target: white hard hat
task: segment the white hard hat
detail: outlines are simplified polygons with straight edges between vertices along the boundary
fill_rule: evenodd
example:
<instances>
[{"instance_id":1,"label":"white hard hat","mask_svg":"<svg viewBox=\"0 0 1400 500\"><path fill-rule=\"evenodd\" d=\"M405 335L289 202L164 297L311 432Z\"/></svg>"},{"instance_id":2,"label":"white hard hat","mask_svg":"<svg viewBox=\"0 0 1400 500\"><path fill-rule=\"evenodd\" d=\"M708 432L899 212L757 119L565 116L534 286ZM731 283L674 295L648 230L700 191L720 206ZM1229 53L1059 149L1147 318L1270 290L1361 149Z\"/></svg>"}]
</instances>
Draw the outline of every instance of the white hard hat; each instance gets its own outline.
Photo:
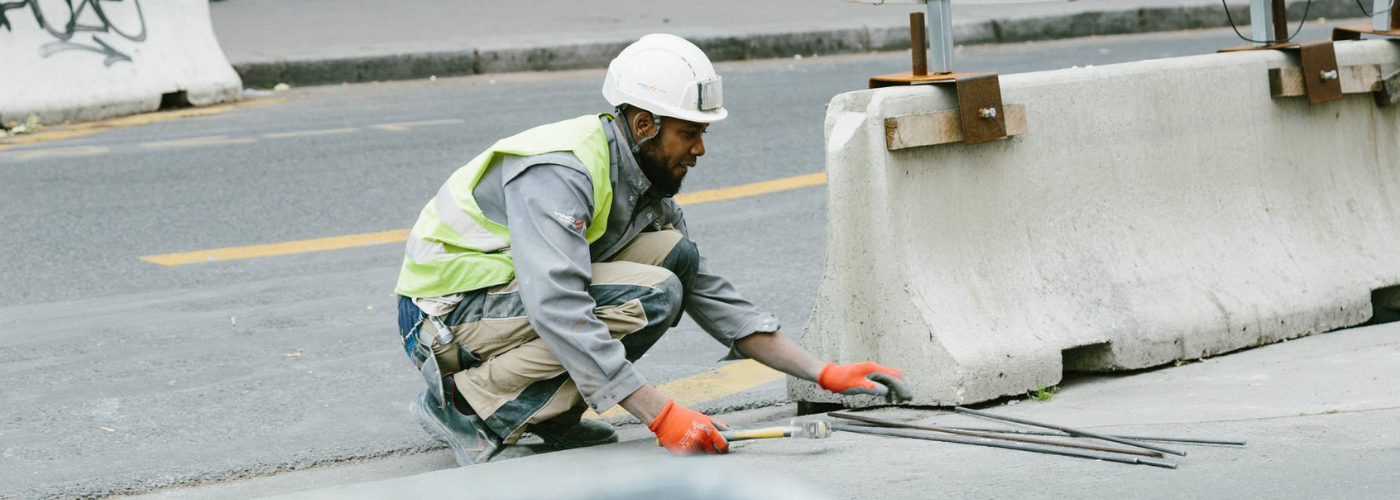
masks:
<instances>
[{"instance_id":1,"label":"white hard hat","mask_svg":"<svg viewBox=\"0 0 1400 500\"><path fill-rule=\"evenodd\" d=\"M608 102L614 106L631 105L648 111L658 116L671 117L698 123L710 123L722 120L728 115L723 106L721 79L705 54L697 46L677 36L666 34L650 34L629 45L610 63L602 91Z\"/></svg>"}]
</instances>

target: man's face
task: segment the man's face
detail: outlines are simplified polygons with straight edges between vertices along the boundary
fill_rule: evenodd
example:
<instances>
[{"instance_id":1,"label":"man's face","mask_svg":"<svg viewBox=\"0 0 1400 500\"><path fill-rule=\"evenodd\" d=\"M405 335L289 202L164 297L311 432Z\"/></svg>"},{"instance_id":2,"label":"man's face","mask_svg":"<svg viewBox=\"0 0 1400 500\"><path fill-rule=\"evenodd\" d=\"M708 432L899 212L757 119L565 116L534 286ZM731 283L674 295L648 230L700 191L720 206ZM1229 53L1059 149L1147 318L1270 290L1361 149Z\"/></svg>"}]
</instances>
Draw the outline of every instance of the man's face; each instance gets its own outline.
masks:
<instances>
[{"instance_id":1,"label":"man's face","mask_svg":"<svg viewBox=\"0 0 1400 500\"><path fill-rule=\"evenodd\" d=\"M697 158L705 153L703 137L708 125L672 118L663 118L660 134L642 145L637 159L641 169L657 191L668 196L678 194L687 171L696 165Z\"/></svg>"}]
</instances>

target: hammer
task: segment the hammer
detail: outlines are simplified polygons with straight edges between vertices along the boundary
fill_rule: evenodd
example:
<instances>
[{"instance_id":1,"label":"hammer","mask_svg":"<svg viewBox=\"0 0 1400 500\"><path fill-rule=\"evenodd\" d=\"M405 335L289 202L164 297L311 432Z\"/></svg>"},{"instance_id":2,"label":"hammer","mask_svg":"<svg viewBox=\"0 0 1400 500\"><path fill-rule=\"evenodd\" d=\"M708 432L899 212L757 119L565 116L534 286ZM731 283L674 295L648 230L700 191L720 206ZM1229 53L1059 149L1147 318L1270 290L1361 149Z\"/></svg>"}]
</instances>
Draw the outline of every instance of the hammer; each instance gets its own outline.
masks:
<instances>
[{"instance_id":1,"label":"hammer","mask_svg":"<svg viewBox=\"0 0 1400 500\"><path fill-rule=\"evenodd\" d=\"M794 419L786 426L781 426L747 430L741 430L722 432L721 436L729 442L756 439L779 438L789 437L817 439L830 437L832 431L827 422L818 420L802 422Z\"/></svg>"}]
</instances>

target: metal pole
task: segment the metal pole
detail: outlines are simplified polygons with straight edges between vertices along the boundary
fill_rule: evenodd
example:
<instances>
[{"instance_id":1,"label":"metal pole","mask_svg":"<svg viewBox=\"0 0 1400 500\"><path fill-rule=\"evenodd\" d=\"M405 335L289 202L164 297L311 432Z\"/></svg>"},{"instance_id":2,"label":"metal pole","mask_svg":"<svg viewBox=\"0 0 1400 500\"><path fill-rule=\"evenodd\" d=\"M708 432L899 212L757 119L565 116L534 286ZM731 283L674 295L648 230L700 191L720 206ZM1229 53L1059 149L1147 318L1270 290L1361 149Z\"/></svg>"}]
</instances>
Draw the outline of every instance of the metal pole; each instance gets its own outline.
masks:
<instances>
[{"instance_id":1,"label":"metal pole","mask_svg":"<svg viewBox=\"0 0 1400 500\"><path fill-rule=\"evenodd\" d=\"M933 73L944 74L953 72L954 49L951 10L951 0L927 0L927 8L928 40L930 47L929 70Z\"/></svg>"},{"instance_id":2,"label":"metal pole","mask_svg":"<svg viewBox=\"0 0 1400 500\"><path fill-rule=\"evenodd\" d=\"M1287 26L1287 14L1285 0L1273 0L1272 6L1273 14L1274 41L1277 43L1284 43L1289 37Z\"/></svg>"},{"instance_id":3,"label":"metal pole","mask_svg":"<svg viewBox=\"0 0 1400 500\"><path fill-rule=\"evenodd\" d=\"M1268 40L1270 40L1270 30L1273 24L1273 11L1271 5L1271 0L1250 0L1251 32L1251 37L1255 46L1264 46L1269 45Z\"/></svg>"},{"instance_id":4,"label":"metal pole","mask_svg":"<svg viewBox=\"0 0 1400 500\"><path fill-rule=\"evenodd\" d=\"M953 429L944 427L920 425L883 419L861 415L836 412L828 412L833 417L854 420L887 427L897 427L992 439L997 439L1045 445L1084 449L1107 452L1153 457L1159 458L1163 456L1160 452L1086 444L1086 443L1067 442L1010 435Z\"/></svg>"},{"instance_id":5,"label":"metal pole","mask_svg":"<svg viewBox=\"0 0 1400 500\"><path fill-rule=\"evenodd\" d=\"M927 39L926 41L927 30L924 13L918 12L912 12L910 15L910 25L912 68L912 76L926 76L928 72L927 49Z\"/></svg>"},{"instance_id":6,"label":"metal pole","mask_svg":"<svg viewBox=\"0 0 1400 500\"><path fill-rule=\"evenodd\" d=\"M1075 429L998 415L977 411L958 406L953 409L959 412L979 416L986 418L1012 422L1039 427L1054 429L1074 435L1095 438L1113 442L1185 457L1187 453L1156 446Z\"/></svg>"},{"instance_id":7,"label":"metal pole","mask_svg":"<svg viewBox=\"0 0 1400 500\"><path fill-rule=\"evenodd\" d=\"M1372 19L1372 31L1387 31L1390 27L1391 18L1393 14L1390 10L1392 0L1374 0L1373 4Z\"/></svg>"},{"instance_id":8,"label":"metal pole","mask_svg":"<svg viewBox=\"0 0 1400 500\"><path fill-rule=\"evenodd\" d=\"M913 430L890 429L850 425L837 423L833 425L833 429L845 432L917 439L980 446L984 446L1065 456L1130 464L1139 464L1174 469L1178 468L1175 463L1141 458L1132 458L1032 445L1017 444L987 439L973 439L935 435Z\"/></svg>"},{"instance_id":9,"label":"metal pole","mask_svg":"<svg viewBox=\"0 0 1400 500\"><path fill-rule=\"evenodd\" d=\"M1160 437L1152 436L1110 435L1117 438L1142 441L1172 442L1194 444L1245 446L1246 441L1224 440L1196 438ZM950 429L980 432L1014 434L1059 437L1073 437L1072 435L1060 432L1022 430L1016 429L1000 429L973 427L947 427Z\"/></svg>"}]
</instances>

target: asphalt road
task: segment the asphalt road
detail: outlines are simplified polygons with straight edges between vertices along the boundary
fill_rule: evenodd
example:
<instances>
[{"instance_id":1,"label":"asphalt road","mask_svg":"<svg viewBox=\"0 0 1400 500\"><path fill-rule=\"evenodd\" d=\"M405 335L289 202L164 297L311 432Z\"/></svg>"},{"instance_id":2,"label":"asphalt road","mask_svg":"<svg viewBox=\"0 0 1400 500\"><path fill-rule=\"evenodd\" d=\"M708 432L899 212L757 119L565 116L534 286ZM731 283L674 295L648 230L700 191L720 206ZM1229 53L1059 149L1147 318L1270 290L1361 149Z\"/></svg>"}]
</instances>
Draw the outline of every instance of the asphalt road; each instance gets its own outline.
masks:
<instances>
[{"instance_id":1,"label":"asphalt road","mask_svg":"<svg viewBox=\"0 0 1400 500\"><path fill-rule=\"evenodd\" d=\"M406 228L445 177L494 139L538 124L607 109L598 92L601 70L300 89L276 95L290 100L0 151L0 398L0 498L99 495L262 475L347 461L415 453L437 448L403 410L422 385L397 346L392 289L403 247L389 244L334 251L165 267L138 260L147 255L287 241ZM824 106L834 94L862 88L866 77L904 70L908 57L900 53L720 64L732 117L707 135L707 153L687 181L686 190L717 188L822 171ZM688 207L685 211L701 250L753 300L777 313L795 336L806 321L820 276L824 231L824 189L816 187ZM1227 29L959 49L959 68L1011 73L1204 53L1239 42ZM713 368L724 350L687 321L638 364L647 379L662 382ZM783 398L780 383L714 403L710 408L755 406ZM1313 25L1303 38L1323 38L1326 28ZM427 461L417 467L442 467L443 461Z\"/></svg>"}]
</instances>

